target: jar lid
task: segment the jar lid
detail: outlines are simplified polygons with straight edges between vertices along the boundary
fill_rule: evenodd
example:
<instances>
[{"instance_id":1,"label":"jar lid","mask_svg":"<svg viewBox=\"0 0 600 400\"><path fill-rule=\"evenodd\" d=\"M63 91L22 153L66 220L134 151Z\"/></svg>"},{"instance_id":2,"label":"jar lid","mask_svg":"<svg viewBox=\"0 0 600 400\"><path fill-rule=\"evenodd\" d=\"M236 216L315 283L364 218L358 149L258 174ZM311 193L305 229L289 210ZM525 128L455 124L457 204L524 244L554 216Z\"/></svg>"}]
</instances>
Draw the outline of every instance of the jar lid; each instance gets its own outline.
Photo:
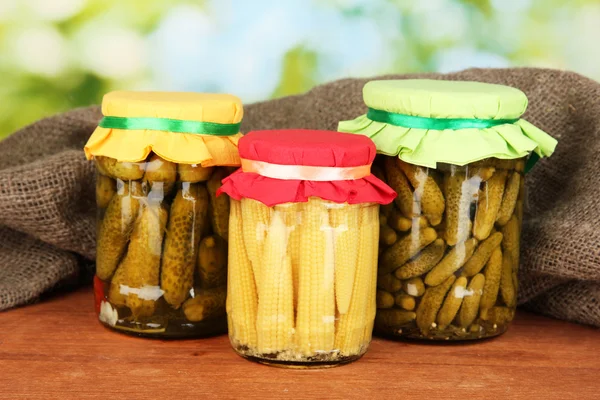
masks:
<instances>
[{"instance_id":1,"label":"jar lid","mask_svg":"<svg viewBox=\"0 0 600 400\"><path fill-rule=\"evenodd\" d=\"M369 109L367 113L353 120L339 122L338 131L361 134L369 137L375 142L378 152L387 155L396 155L401 159L412 164L435 168L438 162L462 165L487 158L513 159L525 157L534 152L540 157L552 155L557 143L552 137L521 118L527 107L528 101L526 95L518 89L506 86L476 82L432 80L383 80L367 82L363 90L363 98Z\"/></svg>"},{"instance_id":2,"label":"jar lid","mask_svg":"<svg viewBox=\"0 0 600 400\"><path fill-rule=\"evenodd\" d=\"M498 119L515 119L520 117L526 110L528 103L526 95L518 89L508 86L468 81L454 81L415 79L405 80L381 80L368 82L363 89L363 100L369 108L407 115L436 118Z\"/></svg>"},{"instance_id":3,"label":"jar lid","mask_svg":"<svg viewBox=\"0 0 600 400\"><path fill-rule=\"evenodd\" d=\"M121 161L136 162L145 160L151 151L170 161L189 164L199 164L203 166L226 165L239 165L239 156L237 150L237 143L241 135L239 131L243 113L241 99L227 94L215 94L176 92L137 92L117 91L105 94L102 104L103 118L89 140L84 149L88 159L98 156L107 156Z\"/></svg>"},{"instance_id":4,"label":"jar lid","mask_svg":"<svg viewBox=\"0 0 600 400\"><path fill-rule=\"evenodd\" d=\"M371 174L370 169L376 154L376 148L372 141L366 137L330 131L308 130L297 129L293 130L274 130L250 132L239 141L239 149L242 167L224 180L220 191L235 199L250 198L260 201L269 206L290 202L306 202L311 197L317 197L337 203L372 203L389 204L395 197L395 192L383 182Z\"/></svg>"}]
</instances>

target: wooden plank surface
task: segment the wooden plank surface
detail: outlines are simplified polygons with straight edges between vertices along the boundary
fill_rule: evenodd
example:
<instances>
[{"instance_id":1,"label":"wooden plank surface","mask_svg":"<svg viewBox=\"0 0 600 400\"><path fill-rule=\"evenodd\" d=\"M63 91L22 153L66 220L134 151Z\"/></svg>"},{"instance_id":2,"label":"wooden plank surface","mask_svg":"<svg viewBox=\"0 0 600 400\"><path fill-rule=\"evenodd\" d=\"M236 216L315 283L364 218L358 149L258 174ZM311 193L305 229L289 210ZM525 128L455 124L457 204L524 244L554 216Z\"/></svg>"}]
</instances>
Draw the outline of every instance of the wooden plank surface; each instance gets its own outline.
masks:
<instances>
[{"instance_id":1,"label":"wooden plank surface","mask_svg":"<svg viewBox=\"0 0 600 400\"><path fill-rule=\"evenodd\" d=\"M264 366L244 360L231 350L226 336L200 340L168 341L141 339L118 334L103 328L97 321L93 311L91 289L85 289L54 297L42 303L0 313L0 399L200 399L225 398L262 399L266 398L391 399L600 399L600 330L521 312L508 333L496 339L458 344L432 344L399 342L375 339L366 355L356 363L326 370L289 370Z\"/></svg>"}]
</instances>

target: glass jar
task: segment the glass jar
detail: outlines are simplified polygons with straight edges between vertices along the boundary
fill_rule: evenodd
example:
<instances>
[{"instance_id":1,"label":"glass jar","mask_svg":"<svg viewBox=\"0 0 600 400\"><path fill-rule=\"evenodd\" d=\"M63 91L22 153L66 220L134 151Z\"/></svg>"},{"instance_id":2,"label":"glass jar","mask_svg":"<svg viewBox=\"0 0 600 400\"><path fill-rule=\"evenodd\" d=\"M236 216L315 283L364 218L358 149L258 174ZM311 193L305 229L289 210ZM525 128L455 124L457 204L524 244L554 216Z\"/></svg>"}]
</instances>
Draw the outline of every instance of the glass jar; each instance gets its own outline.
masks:
<instances>
[{"instance_id":1,"label":"glass jar","mask_svg":"<svg viewBox=\"0 0 600 400\"><path fill-rule=\"evenodd\" d=\"M524 196L524 173L540 156L551 155L557 142L519 117L528 103L525 95L517 89L473 82L409 80L404 81L371 81L364 87L364 100L370 108L368 113L352 121L341 122L338 130L370 136L375 142L379 152L372 172L388 183L398 194L393 204L382 208L377 290L377 313L374 329L379 335L414 339L453 340L479 339L498 335L506 331L515 314L517 300L519 253Z\"/></svg>"},{"instance_id":2,"label":"glass jar","mask_svg":"<svg viewBox=\"0 0 600 400\"><path fill-rule=\"evenodd\" d=\"M231 342L235 350L245 357L268 363L328 365L353 361L365 353L370 342L375 312L374 283L378 242L379 220L378 204L337 204L314 197L306 203L285 203L269 207L253 199L232 200L231 226L236 232L232 232L230 305ZM242 279L251 280L250 274L254 274L256 293L244 286ZM247 311L246 302L256 304L255 312Z\"/></svg>"},{"instance_id":3,"label":"glass jar","mask_svg":"<svg viewBox=\"0 0 600 400\"><path fill-rule=\"evenodd\" d=\"M240 140L241 170L224 180L222 191L231 196L228 296L228 316L230 341L235 351L244 357L261 363L291 367L322 367L340 365L360 358L369 346L374 322L378 240L379 236L379 203L390 203L394 196L393 191L370 173L370 165L375 153L373 144L356 136L324 131L268 131L250 133ZM343 161L343 165L336 165L328 142L347 141L341 146L338 162ZM345 159L342 152L352 154L352 150L363 155ZM353 178L343 174L358 165L361 171L350 172ZM360 197L355 191L359 186L362 190Z\"/></svg>"},{"instance_id":4,"label":"glass jar","mask_svg":"<svg viewBox=\"0 0 600 400\"><path fill-rule=\"evenodd\" d=\"M160 114L167 100L174 106L191 97L187 93L184 100L176 94L147 94L141 99L129 92L105 95L103 110L112 110L125 96L132 111L141 106L141 115L132 115L127 123L136 127L137 133L123 128L123 120L118 127L112 127L103 120L86 147L97 168L96 195L98 215L96 269L94 284L98 318L104 325L117 330L142 336L168 338L208 336L225 333L227 328L225 304L226 298L229 210L229 196L215 197L222 180L233 171L221 162L239 164L239 156L233 142L223 139L180 132L162 131L145 138L139 136L142 121L148 129L163 125L170 112L163 111L164 118L155 118L151 121L143 115ZM184 162L187 156L176 150L183 142L195 144L197 150L209 151L217 146L226 149L227 158L198 159L195 163ZM122 161L139 158L135 149L151 147L160 152L159 142L171 150L160 154L151 151L138 161ZM128 141L132 154L117 154L113 157L106 156L108 150L121 144ZM198 94L194 99L196 108L207 104L210 111L211 97ZM232 135L239 135L239 125L229 126ZM190 123L202 123L201 119L188 121L185 129L190 129ZM228 101L237 106L235 98L229 97ZM145 109L151 103L155 113ZM203 126L213 129L217 122Z\"/></svg>"}]
</instances>

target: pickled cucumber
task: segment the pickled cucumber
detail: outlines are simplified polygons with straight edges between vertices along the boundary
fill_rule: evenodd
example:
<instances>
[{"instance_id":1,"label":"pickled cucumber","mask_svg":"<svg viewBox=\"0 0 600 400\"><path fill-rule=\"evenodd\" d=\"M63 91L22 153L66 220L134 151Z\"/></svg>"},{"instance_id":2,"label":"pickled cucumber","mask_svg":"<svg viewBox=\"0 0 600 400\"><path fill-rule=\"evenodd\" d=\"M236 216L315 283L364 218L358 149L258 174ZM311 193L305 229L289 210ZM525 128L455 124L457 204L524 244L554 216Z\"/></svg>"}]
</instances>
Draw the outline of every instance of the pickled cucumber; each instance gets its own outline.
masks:
<instances>
[{"instance_id":1,"label":"pickled cucumber","mask_svg":"<svg viewBox=\"0 0 600 400\"><path fill-rule=\"evenodd\" d=\"M405 232L410 230L412 226L412 220L402 215L401 213L394 209L390 214L388 220L388 225L396 231L401 232Z\"/></svg>"},{"instance_id":2,"label":"pickled cucumber","mask_svg":"<svg viewBox=\"0 0 600 400\"><path fill-rule=\"evenodd\" d=\"M107 208L111 200L116 193L117 189L117 185L115 180L107 176L98 173L96 184L96 203L99 208L103 209Z\"/></svg>"},{"instance_id":3,"label":"pickled cucumber","mask_svg":"<svg viewBox=\"0 0 600 400\"><path fill-rule=\"evenodd\" d=\"M209 180L209 179L214 171L214 167L203 167L197 164L177 164L177 171L179 175L179 180L185 182L189 182L193 183L205 181Z\"/></svg>"},{"instance_id":4,"label":"pickled cucumber","mask_svg":"<svg viewBox=\"0 0 600 400\"><path fill-rule=\"evenodd\" d=\"M163 238L168 216L167 210L160 206L145 206L135 224L131 237L127 253L120 267L124 268L125 279L126 285L130 288L126 300L126 305L131 311L134 318L147 317L155 313L156 301L160 297L159 278L160 263Z\"/></svg>"},{"instance_id":5,"label":"pickled cucumber","mask_svg":"<svg viewBox=\"0 0 600 400\"><path fill-rule=\"evenodd\" d=\"M193 322L204 321L208 319L217 317L224 316L226 312L225 307L227 291L225 287L221 287L204 290L202 290L195 294L195 297L191 298L184 302L182 308L187 320Z\"/></svg>"},{"instance_id":6,"label":"pickled cucumber","mask_svg":"<svg viewBox=\"0 0 600 400\"><path fill-rule=\"evenodd\" d=\"M210 196L210 200L212 208L210 219L212 225L213 231L224 239L228 241L228 230L230 207L230 199L225 193L217 197L216 192L221 186L221 182L227 175L227 171L221 167L215 171L207 182L207 186Z\"/></svg>"},{"instance_id":7,"label":"pickled cucumber","mask_svg":"<svg viewBox=\"0 0 600 400\"><path fill-rule=\"evenodd\" d=\"M516 160L515 167L514 166L515 170L516 171L520 173L524 173L525 169L525 159L523 158Z\"/></svg>"},{"instance_id":8,"label":"pickled cucumber","mask_svg":"<svg viewBox=\"0 0 600 400\"><path fill-rule=\"evenodd\" d=\"M500 207L502 202L507 174L507 170L497 170L494 174L488 181L484 183L484 188L478 200L477 209L473 226L473 235L479 240L485 240L490 234L497 218Z\"/></svg>"},{"instance_id":9,"label":"pickled cucumber","mask_svg":"<svg viewBox=\"0 0 600 400\"><path fill-rule=\"evenodd\" d=\"M481 312L492 307L496 304L498 295L502 271L503 258L501 248L496 246L484 270L485 279L485 283L480 303Z\"/></svg>"},{"instance_id":10,"label":"pickled cucumber","mask_svg":"<svg viewBox=\"0 0 600 400\"><path fill-rule=\"evenodd\" d=\"M394 301L396 305L397 306L403 309L408 311L412 311L414 310L416 305L416 301L414 297L403 293L398 293L400 294L397 294Z\"/></svg>"},{"instance_id":11,"label":"pickled cucumber","mask_svg":"<svg viewBox=\"0 0 600 400\"><path fill-rule=\"evenodd\" d=\"M516 289L515 284L513 278L513 270L514 262L510 252L504 251L502 259L502 269L500 283L500 291L504 304L510 307L514 307L516 304Z\"/></svg>"},{"instance_id":12,"label":"pickled cucumber","mask_svg":"<svg viewBox=\"0 0 600 400\"><path fill-rule=\"evenodd\" d=\"M387 331L391 329L397 329L415 320L416 316L416 312L394 309L387 309L383 310L378 310L375 319L375 326L383 331Z\"/></svg>"},{"instance_id":13,"label":"pickled cucumber","mask_svg":"<svg viewBox=\"0 0 600 400\"><path fill-rule=\"evenodd\" d=\"M429 272L425 278L425 283L430 286L435 286L439 285L463 266L473 254L478 241L474 238L470 238L464 242L460 243L451 249L437 265Z\"/></svg>"},{"instance_id":14,"label":"pickled cucumber","mask_svg":"<svg viewBox=\"0 0 600 400\"><path fill-rule=\"evenodd\" d=\"M437 321L438 329L443 330L453 321L460 308L466 291L467 283L467 277L459 277L454 283L449 291L437 316Z\"/></svg>"},{"instance_id":15,"label":"pickled cucumber","mask_svg":"<svg viewBox=\"0 0 600 400\"><path fill-rule=\"evenodd\" d=\"M412 189L406 176L405 175L396 164L395 157L385 157L385 167L388 185L398 194L394 202L404 216L408 218L412 218L421 214L420 206L413 195Z\"/></svg>"},{"instance_id":16,"label":"pickled cucumber","mask_svg":"<svg viewBox=\"0 0 600 400\"><path fill-rule=\"evenodd\" d=\"M499 247L503 237L502 233L498 232L495 232L482 242L481 242L474 253L466 263L463 268L461 275L468 277L474 276L481 271L490 258L494 250Z\"/></svg>"},{"instance_id":17,"label":"pickled cucumber","mask_svg":"<svg viewBox=\"0 0 600 400\"><path fill-rule=\"evenodd\" d=\"M386 291L382 290L377 290L376 295L376 305L378 309L384 309L393 307L395 303L395 299L393 295Z\"/></svg>"},{"instance_id":18,"label":"pickled cucumber","mask_svg":"<svg viewBox=\"0 0 600 400\"><path fill-rule=\"evenodd\" d=\"M415 196L420 203L422 212L433 226L437 225L441 222L445 207L445 201L442 192L432 176L428 172L425 168L409 164L397 159L397 164L404 173L415 190Z\"/></svg>"},{"instance_id":19,"label":"pickled cucumber","mask_svg":"<svg viewBox=\"0 0 600 400\"><path fill-rule=\"evenodd\" d=\"M121 286L128 286L126 275L126 270L122 262L117 268L110 282L108 297L109 302L114 306L118 307L122 307L126 306L126 296L121 293Z\"/></svg>"},{"instance_id":20,"label":"pickled cucumber","mask_svg":"<svg viewBox=\"0 0 600 400\"><path fill-rule=\"evenodd\" d=\"M405 279L417 277L428 272L436 265L437 265L442 258L444 254L446 246L443 240L438 238L431 244L424 249L418 255L395 271L395 276L399 279Z\"/></svg>"},{"instance_id":21,"label":"pickled cucumber","mask_svg":"<svg viewBox=\"0 0 600 400\"><path fill-rule=\"evenodd\" d=\"M164 247L161 277L161 287L164 292L164 298L174 308L178 309L186 299L193 284L193 274L195 267L200 238L201 229L207 216L208 202L208 194L206 188L200 184L188 183L184 182L178 191L171 205L169 222Z\"/></svg>"},{"instance_id":22,"label":"pickled cucumber","mask_svg":"<svg viewBox=\"0 0 600 400\"><path fill-rule=\"evenodd\" d=\"M486 181L490 179L493 175L495 171L495 167L478 167L474 168L470 168L469 171L469 176L470 178L474 178L474 177L478 178L482 181Z\"/></svg>"},{"instance_id":23,"label":"pickled cucumber","mask_svg":"<svg viewBox=\"0 0 600 400\"><path fill-rule=\"evenodd\" d=\"M471 280L465 292L461 307L457 319L458 325L465 328L472 324L477 317L482 293L485 282L485 276L482 274L476 274Z\"/></svg>"},{"instance_id":24,"label":"pickled cucumber","mask_svg":"<svg viewBox=\"0 0 600 400\"><path fill-rule=\"evenodd\" d=\"M386 225L380 225L380 231L379 240L382 245L387 246L393 245L396 242L397 238L397 234L393 229Z\"/></svg>"},{"instance_id":25,"label":"pickled cucumber","mask_svg":"<svg viewBox=\"0 0 600 400\"><path fill-rule=\"evenodd\" d=\"M201 242L199 248L197 264L198 270L198 275L200 280L199 287L207 289L225 286L227 278L227 263L228 251L227 242L217 235L204 237Z\"/></svg>"},{"instance_id":26,"label":"pickled cucumber","mask_svg":"<svg viewBox=\"0 0 600 400\"><path fill-rule=\"evenodd\" d=\"M157 154L153 154L150 158L146 164L144 179L145 181L154 182L165 182L174 183L177 178L177 164L166 160L162 158Z\"/></svg>"},{"instance_id":27,"label":"pickled cucumber","mask_svg":"<svg viewBox=\"0 0 600 400\"><path fill-rule=\"evenodd\" d=\"M508 253L510 256L513 263L513 267L515 272L517 271L519 263L520 253L520 225L519 220L516 215L513 215L505 226L501 230L504 236L502 247L505 254Z\"/></svg>"},{"instance_id":28,"label":"pickled cucumber","mask_svg":"<svg viewBox=\"0 0 600 400\"><path fill-rule=\"evenodd\" d=\"M513 172L508 179L503 197L496 221L498 225L503 226L508 222L510 218L513 214L515 210L516 203L519 195L521 175L517 172Z\"/></svg>"},{"instance_id":29,"label":"pickled cucumber","mask_svg":"<svg viewBox=\"0 0 600 400\"><path fill-rule=\"evenodd\" d=\"M99 173L116 179L120 179L124 181L137 180L141 179L143 177L145 170L145 162L138 163L136 162L120 162L112 158L100 156L94 156Z\"/></svg>"},{"instance_id":30,"label":"pickled cucumber","mask_svg":"<svg viewBox=\"0 0 600 400\"><path fill-rule=\"evenodd\" d=\"M138 215L139 209L139 199L142 194L142 187L140 183L136 181L131 181L123 186L111 200L105 212L104 217L100 224L97 242L96 273L101 280L108 280L114 272L120 260L123 255L133 228L134 222Z\"/></svg>"},{"instance_id":31,"label":"pickled cucumber","mask_svg":"<svg viewBox=\"0 0 600 400\"><path fill-rule=\"evenodd\" d=\"M465 174L455 173L446 175L444 181L444 191L446 198L446 214L445 219L446 225L444 237L449 245L455 245L469 238L471 231L472 223L470 219L470 212L471 204L477 200L477 195L479 187L479 180L469 179Z\"/></svg>"},{"instance_id":32,"label":"pickled cucumber","mask_svg":"<svg viewBox=\"0 0 600 400\"><path fill-rule=\"evenodd\" d=\"M481 312L481 319L487 322L501 326L506 324L512 321L514 317L515 313L514 308L497 306Z\"/></svg>"},{"instance_id":33,"label":"pickled cucumber","mask_svg":"<svg viewBox=\"0 0 600 400\"><path fill-rule=\"evenodd\" d=\"M400 290L402 286L402 282L391 274L382 275L378 276L377 287L391 293L394 293Z\"/></svg>"},{"instance_id":34,"label":"pickled cucumber","mask_svg":"<svg viewBox=\"0 0 600 400\"><path fill-rule=\"evenodd\" d=\"M417 277L406 280L402 283L402 287L403 291L411 296L419 297L425 293L425 285L422 279Z\"/></svg>"},{"instance_id":35,"label":"pickled cucumber","mask_svg":"<svg viewBox=\"0 0 600 400\"><path fill-rule=\"evenodd\" d=\"M383 214L380 213L379 219L380 223L380 225L387 225L387 217Z\"/></svg>"},{"instance_id":36,"label":"pickled cucumber","mask_svg":"<svg viewBox=\"0 0 600 400\"><path fill-rule=\"evenodd\" d=\"M432 228L426 228L422 230L416 230L409 234L399 239L396 243L386 250L382 254L379 266L379 274L385 274L391 272L403 265L410 259L416 255L425 247L432 243L437 237L437 232Z\"/></svg>"},{"instance_id":37,"label":"pickled cucumber","mask_svg":"<svg viewBox=\"0 0 600 400\"><path fill-rule=\"evenodd\" d=\"M430 329L436 326L435 322L438 312L441 307L445 297L450 288L456 279L453 274L440 284L440 285L427 288L427 289L417 308L416 315L416 323L423 335L429 335Z\"/></svg>"}]
</instances>

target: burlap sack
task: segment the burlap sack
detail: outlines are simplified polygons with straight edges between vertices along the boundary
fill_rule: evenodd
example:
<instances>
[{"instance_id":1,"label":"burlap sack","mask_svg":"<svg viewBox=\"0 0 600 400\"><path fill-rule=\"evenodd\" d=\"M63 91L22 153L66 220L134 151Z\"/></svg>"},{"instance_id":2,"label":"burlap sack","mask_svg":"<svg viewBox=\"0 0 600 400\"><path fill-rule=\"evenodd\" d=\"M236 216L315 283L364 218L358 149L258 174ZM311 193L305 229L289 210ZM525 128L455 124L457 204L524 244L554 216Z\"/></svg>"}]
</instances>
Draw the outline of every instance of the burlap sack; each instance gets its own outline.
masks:
<instances>
[{"instance_id":1,"label":"burlap sack","mask_svg":"<svg viewBox=\"0 0 600 400\"><path fill-rule=\"evenodd\" d=\"M558 318L600 326L600 158L600 84L574 73L539 69L508 69L496 70L473 69L448 75L432 74L410 75L436 79L471 80L509 85L523 90L531 100L525 118L560 140L557 151L550 159L540 161L527 177L529 199L523 234L519 303L529 309ZM94 258L95 211L93 166L85 160L81 149L101 116L97 107L76 110L43 120L25 128L0 143L0 310L29 302L61 282L79 273L82 261ZM366 79L346 79L316 87L306 94L249 105L246 109L243 130L282 128L307 128L335 130L338 121L351 119L365 112L361 91ZM396 75L383 78L404 78L408 76Z\"/></svg>"}]
</instances>

